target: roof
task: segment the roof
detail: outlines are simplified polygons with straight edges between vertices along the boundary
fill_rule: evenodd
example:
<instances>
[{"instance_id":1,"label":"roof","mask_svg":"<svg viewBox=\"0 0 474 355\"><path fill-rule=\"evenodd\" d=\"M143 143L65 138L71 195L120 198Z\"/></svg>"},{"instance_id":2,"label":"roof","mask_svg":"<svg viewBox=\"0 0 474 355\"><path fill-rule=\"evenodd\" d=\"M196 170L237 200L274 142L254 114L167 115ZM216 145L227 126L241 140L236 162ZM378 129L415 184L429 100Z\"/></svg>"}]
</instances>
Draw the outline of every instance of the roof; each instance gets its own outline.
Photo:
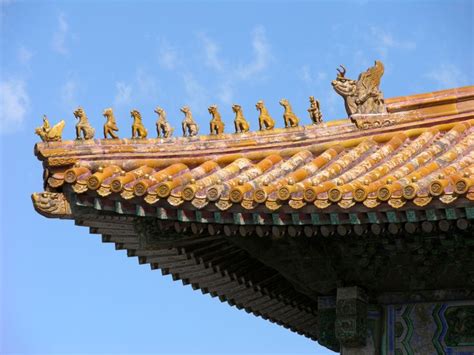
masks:
<instances>
[{"instance_id":1,"label":"roof","mask_svg":"<svg viewBox=\"0 0 474 355\"><path fill-rule=\"evenodd\" d=\"M233 210L269 212L281 210L290 211L309 211L371 209L385 207L399 209L405 206L425 206L429 204L451 204L454 200L465 201L474 199L474 86L387 100L388 114L372 115L354 115L351 120L334 121L323 124L240 134L226 134L219 136L200 136L191 138L98 140L39 143L34 150L52 173L46 181L53 190L68 184L77 195L87 195L144 207L153 206L173 207L184 206L200 210L219 211Z\"/></svg>"},{"instance_id":2,"label":"roof","mask_svg":"<svg viewBox=\"0 0 474 355\"><path fill-rule=\"evenodd\" d=\"M473 247L474 187L474 90L473 86L425 94L387 99L387 113L354 115L347 119L312 125L256 132L189 137L184 138L81 140L37 143L34 154L43 162L45 191L32 196L35 209L46 217L73 219L77 225L90 227L90 233L101 234L103 242L109 242L157 270L233 306L274 322L328 346L329 328L320 333L320 320L328 315L326 308L333 308L335 290L342 285L360 285L365 287L373 303L396 302L406 290L402 303L428 290L464 289L474 283Z\"/></svg>"}]
</instances>

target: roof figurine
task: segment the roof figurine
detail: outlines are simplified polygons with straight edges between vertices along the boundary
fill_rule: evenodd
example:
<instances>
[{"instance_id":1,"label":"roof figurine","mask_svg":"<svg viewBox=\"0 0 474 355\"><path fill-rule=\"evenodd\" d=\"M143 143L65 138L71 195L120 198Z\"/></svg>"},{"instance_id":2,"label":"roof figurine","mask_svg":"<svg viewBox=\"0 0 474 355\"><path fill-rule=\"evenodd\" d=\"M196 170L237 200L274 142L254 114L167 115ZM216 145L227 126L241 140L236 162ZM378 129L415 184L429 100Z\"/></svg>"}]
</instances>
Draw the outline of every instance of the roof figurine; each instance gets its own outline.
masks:
<instances>
[{"instance_id":1,"label":"roof figurine","mask_svg":"<svg viewBox=\"0 0 474 355\"><path fill-rule=\"evenodd\" d=\"M190 137L196 136L198 134L199 128L198 124L194 121L191 110L188 106L184 106L179 110L184 113L185 117L183 121L182 120L182 125L183 137L189 136Z\"/></svg>"},{"instance_id":2,"label":"roof figurine","mask_svg":"<svg viewBox=\"0 0 474 355\"><path fill-rule=\"evenodd\" d=\"M139 111L135 109L134 109L130 112L131 114L132 119L133 117L132 132L132 139L146 139L147 137L147 130L144 126L143 124L141 115Z\"/></svg>"},{"instance_id":3,"label":"roof figurine","mask_svg":"<svg viewBox=\"0 0 474 355\"><path fill-rule=\"evenodd\" d=\"M158 115L158 119L156 122L157 136L159 139L161 135L165 138L170 138L174 131L174 129L167 120L166 113L164 109L160 107L156 107L154 111Z\"/></svg>"},{"instance_id":4,"label":"roof figurine","mask_svg":"<svg viewBox=\"0 0 474 355\"><path fill-rule=\"evenodd\" d=\"M284 119L285 127L297 127L299 124L299 119L296 115L292 110L292 108L288 100L283 98L279 102L284 108L284 113L283 117Z\"/></svg>"},{"instance_id":5,"label":"roof figurine","mask_svg":"<svg viewBox=\"0 0 474 355\"><path fill-rule=\"evenodd\" d=\"M35 129L35 133L39 136L43 142L47 142L60 141L62 140L62 132L65 126L65 122L66 121L62 120L55 125L51 129L49 121L45 114L43 117L43 125Z\"/></svg>"},{"instance_id":6,"label":"roof figurine","mask_svg":"<svg viewBox=\"0 0 474 355\"><path fill-rule=\"evenodd\" d=\"M259 129L260 131L265 130L271 130L273 129L275 125L275 121L274 120L270 115L265 105L263 100L261 100L256 103L256 109L261 112L260 113L258 120L259 120Z\"/></svg>"},{"instance_id":7,"label":"roof figurine","mask_svg":"<svg viewBox=\"0 0 474 355\"><path fill-rule=\"evenodd\" d=\"M224 122L222 121L220 113L218 112L218 108L215 104L208 107L208 112L212 115L212 119L210 122L210 134L213 135L219 135L223 133L224 131Z\"/></svg>"},{"instance_id":8,"label":"roof figurine","mask_svg":"<svg viewBox=\"0 0 474 355\"><path fill-rule=\"evenodd\" d=\"M235 128L235 133L245 133L249 131L249 125L248 121L244 118L243 111L241 106L237 104L232 104L232 109L235 114L234 122Z\"/></svg>"},{"instance_id":9,"label":"roof figurine","mask_svg":"<svg viewBox=\"0 0 474 355\"><path fill-rule=\"evenodd\" d=\"M82 107L78 107L73 113L76 118L78 119L78 123L76 125L76 139L79 140L83 139L85 140L89 140L94 138L95 130L90 124L86 115L83 108Z\"/></svg>"},{"instance_id":10,"label":"roof figurine","mask_svg":"<svg viewBox=\"0 0 474 355\"><path fill-rule=\"evenodd\" d=\"M375 61L375 65L359 75L358 80L352 80L345 77L346 69L343 65L340 66L342 70L337 69L338 73L336 79L332 81L332 85L335 91L344 98L346 111L349 117L355 114L375 114L386 113L386 109L383 94L379 88L381 78L384 72L384 68L383 63L379 61Z\"/></svg>"},{"instance_id":11,"label":"roof figurine","mask_svg":"<svg viewBox=\"0 0 474 355\"><path fill-rule=\"evenodd\" d=\"M309 112L309 115L313 123L314 124L318 124L322 123L322 114L320 110L320 105L319 101L314 98L314 96L310 96L309 99L310 103L310 107L307 111Z\"/></svg>"},{"instance_id":12,"label":"roof figurine","mask_svg":"<svg viewBox=\"0 0 474 355\"><path fill-rule=\"evenodd\" d=\"M107 108L103 111L103 115L106 119L106 122L103 127L103 128L104 139L108 139L109 134L112 139L118 139L118 136L113 132L117 132L119 130L116 124L116 122L112 108Z\"/></svg>"}]
</instances>

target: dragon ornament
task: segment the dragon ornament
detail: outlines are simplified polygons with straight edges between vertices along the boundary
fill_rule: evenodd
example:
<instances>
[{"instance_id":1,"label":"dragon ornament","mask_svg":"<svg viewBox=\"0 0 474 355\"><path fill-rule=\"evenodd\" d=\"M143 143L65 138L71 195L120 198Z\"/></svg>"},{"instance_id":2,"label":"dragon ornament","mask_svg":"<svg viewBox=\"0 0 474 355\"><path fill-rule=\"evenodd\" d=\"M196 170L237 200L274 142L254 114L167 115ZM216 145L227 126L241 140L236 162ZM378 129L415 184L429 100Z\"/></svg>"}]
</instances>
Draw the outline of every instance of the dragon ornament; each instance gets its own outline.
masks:
<instances>
[{"instance_id":1,"label":"dragon ornament","mask_svg":"<svg viewBox=\"0 0 474 355\"><path fill-rule=\"evenodd\" d=\"M346 111L349 117L355 114L378 114L387 113L383 95L379 88L381 78L384 72L384 68L383 63L379 61L375 61L375 65L359 75L358 80L353 80L345 77L346 68L341 65L341 70L337 69L338 73L336 79L332 81L332 85L335 91L344 98L345 106Z\"/></svg>"}]
</instances>

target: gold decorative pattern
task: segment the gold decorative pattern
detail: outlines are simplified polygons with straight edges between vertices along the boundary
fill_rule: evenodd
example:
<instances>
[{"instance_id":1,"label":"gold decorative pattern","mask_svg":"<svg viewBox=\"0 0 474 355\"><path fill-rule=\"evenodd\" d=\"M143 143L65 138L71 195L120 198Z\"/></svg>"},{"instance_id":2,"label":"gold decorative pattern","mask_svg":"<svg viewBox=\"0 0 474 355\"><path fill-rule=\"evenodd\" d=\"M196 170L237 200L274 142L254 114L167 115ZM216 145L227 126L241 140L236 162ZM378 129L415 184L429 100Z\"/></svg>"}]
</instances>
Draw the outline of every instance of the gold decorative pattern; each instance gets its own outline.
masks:
<instances>
[{"instance_id":1,"label":"gold decorative pattern","mask_svg":"<svg viewBox=\"0 0 474 355\"><path fill-rule=\"evenodd\" d=\"M332 204L326 199L317 199L314 201L314 205L318 208L323 209L328 207Z\"/></svg>"},{"instance_id":2,"label":"gold decorative pattern","mask_svg":"<svg viewBox=\"0 0 474 355\"><path fill-rule=\"evenodd\" d=\"M223 199L221 199L215 203L216 207L220 209L221 210L226 210L230 208L233 204L227 200Z\"/></svg>"},{"instance_id":3,"label":"gold decorative pattern","mask_svg":"<svg viewBox=\"0 0 474 355\"><path fill-rule=\"evenodd\" d=\"M103 197L105 197L111 194L112 192L110 188L102 185L98 190L97 188L97 194Z\"/></svg>"},{"instance_id":4,"label":"gold decorative pattern","mask_svg":"<svg viewBox=\"0 0 474 355\"><path fill-rule=\"evenodd\" d=\"M329 200L332 202L336 202L340 201L342 197L342 193L340 189L341 188L335 187L331 189L330 188L328 195Z\"/></svg>"},{"instance_id":5,"label":"gold decorative pattern","mask_svg":"<svg viewBox=\"0 0 474 355\"><path fill-rule=\"evenodd\" d=\"M241 191L236 188L235 188L233 189L232 189L230 194L229 196L230 200L234 203L239 203L241 202L243 198L243 193L242 195Z\"/></svg>"},{"instance_id":6,"label":"gold decorative pattern","mask_svg":"<svg viewBox=\"0 0 474 355\"><path fill-rule=\"evenodd\" d=\"M301 199L293 199L289 201L289 205L294 209L300 209L308 204L303 200Z\"/></svg>"},{"instance_id":7,"label":"gold decorative pattern","mask_svg":"<svg viewBox=\"0 0 474 355\"><path fill-rule=\"evenodd\" d=\"M83 183L76 183L71 185L74 192L78 194L84 193L86 192L88 188L87 189L87 184Z\"/></svg>"},{"instance_id":8,"label":"gold decorative pattern","mask_svg":"<svg viewBox=\"0 0 474 355\"><path fill-rule=\"evenodd\" d=\"M439 198L441 202L446 203L444 204L449 204L455 201L458 197L452 194L445 194Z\"/></svg>"},{"instance_id":9,"label":"gold decorative pattern","mask_svg":"<svg viewBox=\"0 0 474 355\"><path fill-rule=\"evenodd\" d=\"M253 200L245 199L241 202L241 206L248 210L254 209L257 205Z\"/></svg>"},{"instance_id":10,"label":"gold decorative pattern","mask_svg":"<svg viewBox=\"0 0 474 355\"><path fill-rule=\"evenodd\" d=\"M174 196L169 196L167 200L169 204L176 207L177 206L181 205L184 201L182 198Z\"/></svg>"},{"instance_id":11,"label":"gold decorative pattern","mask_svg":"<svg viewBox=\"0 0 474 355\"><path fill-rule=\"evenodd\" d=\"M424 196L426 197L417 197L413 199L413 203L418 206L423 207L427 205L432 201L432 197L428 196Z\"/></svg>"},{"instance_id":12,"label":"gold decorative pattern","mask_svg":"<svg viewBox=\"0 0 474 355\"><path fill-rule=\"evenodd\" d=\"M203 208L209 203L207 199L205 198L193 198L191 202L193 206L197 208L197 209L201 209Z\"/></svg>"},{"instance_id":13,"label":"gold decorative pattern","mask_svg":"<svg viewBox=\"0 0 474 355\"><path fill-rule=\"evenodd\" d=\"M262 189L256 189L254 192L253 197L254 201L258 203L263 203L266 201L267 197L267 193Z\"/></svg>"},{"instance_id":14,"label":"gold decorative pattern","mask_svg":"<svg viewBox=\"0 0 474 355\"><path fill-rule=\"evenodd\" d=\"M379 200L383 201L387 201L389 200L391 196L391 192L389 188L390 187L384 186L380 188L379 189L377 192L377 196Z\"/></svg>"},{"instance_id":15,"label":"gold decorative pattern","mask_svg":"<svg viewBox=\"0 0 474 355\"><path fill-rule=\"evenodd\" d=\"M46 217L65 218L71 217L71 207L64 194L60 193L48 192L44 192L40 193L32 193L32 199L35 210L42 215Z\"/></svg>"},{"instance_id":16,"label":"gold decorative pattern","mask_svg":"<svg viewBox=\"0 0 474 355\"><path fill-rule=\"evenodd\" d=\"M369 208L374 208L381 204L380 203L376 198L370 198L370 197L363 201L363 203L364 205Z\"/></svg>"},{"instance_id":17,"label":"gold decorative pattern","mask_svg":"<svg viewBox=\"0 0 474 355\"><path fill-rule=\"evenodd\" d=\"M155 203L159 201L160 200L157 195L153 194L149 194L145 196L144 200L149 204L150 204L150 205Z\"/></svg>"},{"instance_id":18,"label":"gold decorative pattern","mask_svg":"<svg viewBox=\"0 0 474 355\"><path fill-rule=\"evenodd\" d=\"M190 201L194 198L195 194L195 190L192 186L188 186L184 188L182 192L182 198L186 201Z\"/></svg>"},{"instance_id":19,"label":"gold decorative pattern","mask_svg":"<svg viewBox=\"0 0 474 355\"><path fill-rule=\"evenodd\" d=\"M338 202L338 205L342 208L347 209L355 205L355 202L352 198L348 199L343 198L343 199Z\"/></svg>"},{"instance_id":20,"label":"gold decorative pattern","mask_svg":"<svg viewBox=\"0 0 474 355\"><path fill-rule=\"evenodd\" d=\"M267 200L265 203L265 206L270 210L275 210L279 209L282 205L282 204L276 201L271 201Z\"/></svg>"},{"instance_id":21,"label":"gold decorative pattern","mask_svg":"<svg viewBox=\"0 0 474 355\"><path fill-rule=\"evenodd\" d=\"M406 201L405 201L400 198L392 198L388 200L388 204L392 207L396 209L398 209L402 207L406 204Z\"/></svg>"}]
</instances>

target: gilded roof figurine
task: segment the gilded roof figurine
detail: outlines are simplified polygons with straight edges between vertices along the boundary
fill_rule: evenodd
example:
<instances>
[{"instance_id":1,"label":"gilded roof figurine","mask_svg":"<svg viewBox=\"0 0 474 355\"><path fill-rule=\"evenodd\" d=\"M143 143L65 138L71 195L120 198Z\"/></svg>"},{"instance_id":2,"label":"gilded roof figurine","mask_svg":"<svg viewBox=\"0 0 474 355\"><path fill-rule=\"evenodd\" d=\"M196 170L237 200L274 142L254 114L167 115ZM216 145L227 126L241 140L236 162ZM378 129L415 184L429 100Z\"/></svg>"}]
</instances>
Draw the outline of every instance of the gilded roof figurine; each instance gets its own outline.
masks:
<instances>
[{"instance_id":1,"label":"gilded roof figurine","mask_svg":"<svg viewBox=\"0 0 474 355\"><path fill-rule=\"evenodd\" d=\"M103 111L103 115L106 119L106 122L103 127L104 140L105 139L107 139L109 134L112 139L118 139L118 136L113 132L117 132L119 130L116 124L116 122L112 108L107 108Z\"/></svg>"},{"instance_id":2,"label":"gilded roof figurine","mask_svg":"<svg viewBox=\"0 0 474 355\"><path fill-rule=\"evenodd\" d=\"M341 70L337 69L338 73L336 79L332 81L332 85L335 91L344 98L346 111L349 117L355 114L369 114L386 113L386 109L383 94L379 88L381 78L384 72L384 68L383 63L379 61L375 61L375 65L359 75L358 80L352 80L345 77L346 68L341 65Z\"/></svg>"},{"instance_id":3,"label":"gilded roof figurine","mask_svg":"<svg viewBox=\"0 0 474 355\"><path fill-rule=\"evenodd\" d=\"M270 115L265 105L263 100L257 101L256 108L259 112L260 110L259 121L259 129L262 130L270 130L274 128L275 122L273 118Z\"/></svg>"},{"instance_id":4,"label":"gilded roof figurine","mask_svg":"<svg viewBox=\"0 0 474 355\"><path fill-rule=\"evenodd\" d=\"M157 137L169 138L173 133L174 129L167 120L166 113L164 109L160 107L156 107L154 111L158 116L158 120L156 121Z\"/></svg>"},{"instance_id":5,"label":"gilded roof figurine","mask_svg":"<svg viewBox=\"0 0 474 355\"><path fill-rule=\"evenodd\" d=\"M232 109L235 114L234 124L235 126L235 133L245 133L249 131L249 124L248 122L243 115L243 112L241 106L237 104L232 104Z\"/></svg>"},{"instance_id":6,"label":"gilded roof figurine","mask_svg":"<svg viewBox=\"0 0 474 355\"><path fill-rule=\"evenodd\" d=\"M299 119L296 115L292 110L292 108L288 100L286 99L282 99L278 102L284 107L284 116L283 114L284 119L285 127L297 127L299 124Z\"/></svg>"},{"instance_id":7,"label":"gilded roof figurine","mask_svg":"<svg viewBox=\"0 0 474 355\"><path fill-rule=\"evenodd\" d=\"M218 135L223 133L224 131L224 122L222 121L220 113L218 111L217 105L212 105L207 108L209 112L212 116L212 120L210 122L210 134L213 135Z\"/></svg>"},{"instance_id":8,"label":"gilded roof figurine","mask_svg":"<svg viewBox=\"0 0 474 355\"><path fill-rule=\"evenodd\" d=\"M74 116L78 119L78 123L76 125L76 139L79 140L83 139L86 140L92 139L94 138L95 130L90 124L86 115L82 107L79 107L73 112Z\"/></svg>"},{"instance_id":9,"label":"gilded roof figurine","mask_svg":"<svg viewBox=\"0 0 474 355\"><path fill-rule=\"evenodd\" d=\"M198 134L199 128L198 124L194 121L190 108L188 106L184 106L179 110L184 113L185 117L182 123L183 137L189 136L190 137L195 136Z\"/></svg>"},{"instance_id":10,"label":"gilded roof figurine","mask_svg":"<svg viewBox=\"0 0 474 355\"><path fill-rule=\"evenodd\" d=\"M314 124L318 124L322 123L322 114L320 110L320 105L319 101L314 98L314 96L310 96L309 98L310 104L310 108L308 109L309 115L313 123Z\"/></svg>"},{"instance_id":11,"label":"gilded roof figurine","mask_svg":"<svg viewBox=\"0 0 474 355\"><path fill-rule=\"evenodd\" d=\"M65 126L65 122L63 119L51 128L48 120L46 114L43 117L43 125L35 129L35 133L40 136L43 142L62 141L62 132Z\"/></svg>"},{"instance_id":12,"label":"gilded roof figurine","mask_svg":"<svg viewBox=\"0 0 474 355\"><path fill-rule=\"evenodd\" d=\"M134 120L133 119L132 130L132 139L136 138L139 139L146 139L147 137L147 131L143 124L141 115L139 111L135 109L131 111L131 116Z\"/></svg>"}]
</instances>

